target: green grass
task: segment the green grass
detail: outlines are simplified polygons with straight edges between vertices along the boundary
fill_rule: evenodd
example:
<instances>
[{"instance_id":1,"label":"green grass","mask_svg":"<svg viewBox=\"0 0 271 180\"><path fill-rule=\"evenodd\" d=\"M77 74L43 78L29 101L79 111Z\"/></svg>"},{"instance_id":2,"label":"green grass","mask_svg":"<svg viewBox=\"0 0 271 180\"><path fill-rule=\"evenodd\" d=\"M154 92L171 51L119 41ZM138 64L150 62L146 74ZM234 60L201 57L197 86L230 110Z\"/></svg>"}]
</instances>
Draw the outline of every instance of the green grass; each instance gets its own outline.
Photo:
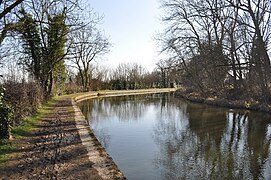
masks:
<instances>
[{"instance_id":1,"label":"green grass","mask_svg":"<svg viewBox=\"0 0 271 180\"><path fill-rule=\"evenodd\" d=\"M36 114L30 117L26 118L22 124L12 129L11 134L11 135L17 139L24 138L28 133L34 129L34 126L41 118L42 117L47 114L53 109L53 105L56 104L57 100L58 99L53 99L47 103L40 108L38 110ZM13 143L7 140L0 140L0 165L8 161L10 152L16 149L16 145Z\"/></svg>"},{"instance_id":2,"label":"green grass","mask_svg":"<svg viewBox=\"0 0 271 180\"><path fill-rule=\"evenodd\" d=\"M32 130L33 130L34 126L41 117L50 112L51 109L52 111L52 106L58 101L55 99L53 99L47 103L40 108L38 110L36 114L30 117L26 118L22 124L12 129L11 133L13 137L18 138L16 139L21 138L25 136Z\"/></svg>"},{"instance_id":3,"label":"green grass","mask_svg":"<svg viewBox=\"0 0 271 180\"><path fill-rule=\"evenodd\" d=\"M8 153L12 150L14 149L14 145L8 141L6 140L0 140L0 165L6 162L7 162L8 158Z\"/></svg>"},{"instance_id":4,"label":"green grass","mask_svg":"<svg viewBox=\"0 0 271 180\"><path fill-rule=\"evenodd\" d=\"M18 126L13 129L12 130L11 132L12 136L18 139L19 138L21 138L27 135L28 131L29 133L33 127L33 126L37 121L37 120L41 115L39 114L42 114L38 112L37 114L31 117L26 119L22 124Z\"/></svg>"}]
</instances>

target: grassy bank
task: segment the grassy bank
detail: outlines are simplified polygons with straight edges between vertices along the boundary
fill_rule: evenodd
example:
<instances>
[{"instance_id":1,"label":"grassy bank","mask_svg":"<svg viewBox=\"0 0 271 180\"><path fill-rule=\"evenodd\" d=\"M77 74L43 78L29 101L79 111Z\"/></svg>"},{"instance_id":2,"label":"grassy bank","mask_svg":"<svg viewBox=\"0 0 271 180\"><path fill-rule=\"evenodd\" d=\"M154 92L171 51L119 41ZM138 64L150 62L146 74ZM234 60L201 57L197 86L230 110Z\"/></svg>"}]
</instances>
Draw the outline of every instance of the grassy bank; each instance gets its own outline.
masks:
<instances>
[{"instance_id":1,"label":"grassy bank","mask_svg":"<svg viewBox=\"0 0 271 180\"><path fill-rule=\"evenodd\" d=\"M54 98L48 102L38 109L37 113L34 115L25 119L21 125L17 126L11 130L11 140L0 140L0 164L2 164L8 161L9 157L9 154L15 150L17 148L16 141L21 139L25 137L29 132L34 130L34 126L41 118L42 117L47 114L52 110L52 106L58 101L56 100L58 99Z\"/></svg>"},{"instance_id":2,"label":"grassy bank","mask_svg":"<svg viewBox=\"0 0 271 180\"><path fill-rule=\"evenodd\" d=\"M7 140L0 140L0 164L1 164L5 163L8 159L8 155L11 151L15 149L15 145L9 141Z\"/></svg>"}]
</instances>

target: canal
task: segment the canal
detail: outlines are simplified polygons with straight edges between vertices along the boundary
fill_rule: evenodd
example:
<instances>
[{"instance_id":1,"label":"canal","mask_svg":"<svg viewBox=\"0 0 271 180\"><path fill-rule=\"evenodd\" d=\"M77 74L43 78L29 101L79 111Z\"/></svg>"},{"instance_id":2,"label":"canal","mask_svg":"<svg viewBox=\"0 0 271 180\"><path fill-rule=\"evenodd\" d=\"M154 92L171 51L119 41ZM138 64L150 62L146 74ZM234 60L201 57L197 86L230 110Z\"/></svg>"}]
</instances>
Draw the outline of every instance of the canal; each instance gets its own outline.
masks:
<instances>
[{"instance_id":1,"label":"canal","mask_svg":"<svg viewBox=\"0 0 271 180\"><path fill-rule=\"evenodd\" d=\"M87 100L80 103L78 105L87 119L96 136L119 167L124 173L129 180L148 180L203 179L271 179L271 116L266 113L260 113L241 110L235 110L224 108L220 108L188 102L184 100L178 99L169 93L164 94L144 95L113 97L102 98Z\"/></svg>"}]
</instances>

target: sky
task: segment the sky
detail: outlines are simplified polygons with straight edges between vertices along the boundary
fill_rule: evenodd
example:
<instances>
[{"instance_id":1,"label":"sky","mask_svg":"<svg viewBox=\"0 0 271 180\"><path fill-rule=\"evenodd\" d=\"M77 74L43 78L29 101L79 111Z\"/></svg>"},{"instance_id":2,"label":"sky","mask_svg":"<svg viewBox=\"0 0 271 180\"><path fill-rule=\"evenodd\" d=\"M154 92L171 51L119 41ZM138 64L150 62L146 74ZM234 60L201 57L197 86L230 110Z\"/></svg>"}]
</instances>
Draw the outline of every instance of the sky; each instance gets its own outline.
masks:
<instances>
[{"instance_id":1,"label":"sky","mask_svg":"<svg viewBox=\"0 0 271 180\"><path fill-rule=\"evenodd\" d=\"M145 68L150 71L155 68L155 64L159 59L159 48L156 41L154 39L157 33L163 30L160 13L161 12L159 0L93 0L89 2L94 11L103 16L102 24L99 25L109 39L112 45L110 52L103 57L102 63L108 66L115 67L120 63L136 62L140 64Z\"/></svg>"}]
</instances>

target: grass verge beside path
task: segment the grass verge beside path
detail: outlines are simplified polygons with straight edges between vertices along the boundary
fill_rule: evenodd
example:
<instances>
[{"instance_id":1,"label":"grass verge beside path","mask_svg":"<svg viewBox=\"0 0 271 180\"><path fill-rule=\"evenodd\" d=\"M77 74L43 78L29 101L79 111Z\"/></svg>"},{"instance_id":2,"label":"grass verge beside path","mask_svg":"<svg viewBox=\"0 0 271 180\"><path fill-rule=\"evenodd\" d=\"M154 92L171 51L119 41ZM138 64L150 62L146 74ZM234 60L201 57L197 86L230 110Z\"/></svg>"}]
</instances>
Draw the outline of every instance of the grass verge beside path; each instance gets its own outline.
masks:
<instances>
[{"instance_id":1,"label":"grass verge beside path","mask_svg":"<svg viewBox=\"0 0 271 180\"><path fill-rule=\"evenodd\" d=\"M55 98L54 98L48 102L41 107L37 110L37 113L30 117L26 118L22 124L16 127L11 130L11 137L12 135L11 141L9 140L0 140L0 165L5 163L7 162L9 158L9 154L16 149L16 140L18 140L25 137L28 133L34 129L34 125L37 123L40 118L48 113L52 110L53 106L53 105L57 103L57 99Z\"/></svg>"},{"instance_id":2,"label":"grass verge beside path","mask_svg":"<svg viewBox=\"0 0 271 180\"><path fill-rule=\"evenodd\" d=\"M14 145L14 144L7 140L0 140L0 165L5 163L6 161L7 163L8 157L9 152L10 152L15 148Z\"/></svg>"}]
</instances>

